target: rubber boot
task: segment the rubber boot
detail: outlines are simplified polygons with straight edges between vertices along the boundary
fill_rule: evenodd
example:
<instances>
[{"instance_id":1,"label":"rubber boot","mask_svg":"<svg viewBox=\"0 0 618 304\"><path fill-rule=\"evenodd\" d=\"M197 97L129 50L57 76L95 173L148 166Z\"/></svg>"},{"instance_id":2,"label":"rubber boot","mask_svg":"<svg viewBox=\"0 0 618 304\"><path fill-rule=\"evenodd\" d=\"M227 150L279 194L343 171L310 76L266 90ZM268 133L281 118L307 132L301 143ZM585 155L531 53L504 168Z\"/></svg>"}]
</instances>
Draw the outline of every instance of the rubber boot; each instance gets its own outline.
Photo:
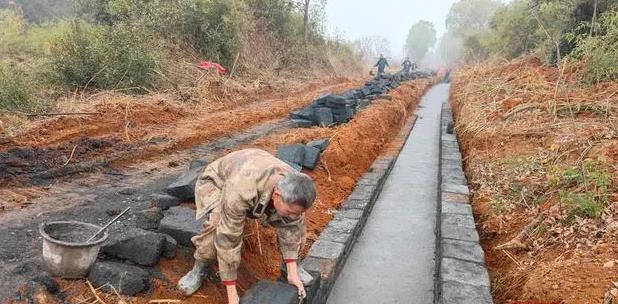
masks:
<instances>
[{"instance_id":1,"label":"rubber boot","mask_svg":"<svg viewBox=\"0 0 618 304\"><path fill-rule=\"evenodd\" d=\"M179 280L178 284L178 288L185 293L186 296L189 296L196 292L201 286L204 280L204 275L206 274L207 268L209 264L205 262L200 261L196 261L192 270Z\"/></svg>"}]
</instances>

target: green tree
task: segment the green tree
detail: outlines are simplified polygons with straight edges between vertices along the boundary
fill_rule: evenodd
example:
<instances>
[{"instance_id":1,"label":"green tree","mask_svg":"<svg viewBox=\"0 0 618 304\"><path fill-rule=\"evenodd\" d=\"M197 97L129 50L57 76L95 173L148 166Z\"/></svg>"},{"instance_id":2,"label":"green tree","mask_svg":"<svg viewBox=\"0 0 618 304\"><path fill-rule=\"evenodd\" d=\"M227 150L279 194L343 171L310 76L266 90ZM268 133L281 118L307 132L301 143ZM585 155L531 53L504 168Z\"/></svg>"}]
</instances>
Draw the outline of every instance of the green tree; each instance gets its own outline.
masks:
<instances>
[{"instance_id":1,"label":"green tree","mask_svg":"<svg viewBox=\"0 0 618 304\"><path fill-rule=\"evenodd\" d=\"M573 56L579 59L584 59L588 68L588 72L584 80L589 83L594 83L606 81L614 81L618 80L618 8L606 12L601 15L598 21L598 31L603 34L594 36L589 35L585 36L580 35L573 38L577 46L573 52Z\"/></svg>"},{"instance_id":2,"label":"green tree","mask_svg":"<svg viewBox=\"0 0 618 304\"><path fill-rule=\"evenodd\" d=\"M487 45L487 37L489 33L489 25L495 12L504 5L499 0L461 0L452 5L446 20L446 26L452 37L457 37L463 47L463 52L462 56L464 60L481 59L487 56L489 52Z\"/></svg>"},{"instance_id":3,"label":"green tree","mask_svg":"<svg viewBox=\"0 0 618 304\"><path fill-rule=\"evenodd\" d=\"M427 21L421 20L411 27L408 33L406 44L407 52L410 57L414 60L420 62L427 53L429 49L435 45L436 41L436 36L437 32L433 23Z\"/></svg>"},{"instance_id":4,"label":"green tree","mask_svg":"<svg viewBox=\"0 0 618 304\"><path fill-rule=\"evenodd\" d=\"M489 24L494 13L504 5L500 1L492 0L461 0L453 4L447 16L446 23L447 29L453 31L454 35L459 35L465 37L485 32L489 29Z\"/></svg>"},{"instance_id":5,"label":"green tree","mask_svg":"<svg viewBox=\"0 0 618 304\"><path fill-rule=\"evenodd\" d=\"M503 54L510 59L515 58L523 54L536 50L539 45L543 40L543 36L539 37L538 32L540 29L539 24L533 15L530 0L518 0L509 5L499 9L495 14L490 23L491 33L489 39L489 47L491 52Z\"/></svg>"}]
</instances>

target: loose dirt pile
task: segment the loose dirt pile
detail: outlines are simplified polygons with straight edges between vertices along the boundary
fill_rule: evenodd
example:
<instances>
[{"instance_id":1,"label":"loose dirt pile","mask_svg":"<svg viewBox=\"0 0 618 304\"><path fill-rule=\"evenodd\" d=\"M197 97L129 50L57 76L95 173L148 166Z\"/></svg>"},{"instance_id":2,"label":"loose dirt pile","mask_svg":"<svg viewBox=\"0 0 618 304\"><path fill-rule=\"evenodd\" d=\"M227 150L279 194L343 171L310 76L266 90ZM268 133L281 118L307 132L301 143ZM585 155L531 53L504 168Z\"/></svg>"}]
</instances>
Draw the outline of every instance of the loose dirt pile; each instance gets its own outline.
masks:
<instances>
[{"instance_id":1,"label":"loose dirt pile","mask_svg":"<svg viewBox=\"0 0 618 304\"><path fill-rule=\"evenodd\" d=\"M526 302L603 303L606 292L609 299L618 294L616 287L618 260L618 197L616 192L618 149L618 83L606 83L590 86L577 85L578 66L571 66L558 70L542 66L538 60L524 60L505 65L484 65L457 72L454 78L451 103L455 111L456 128L465 159L465 169L468 180L474 191L472 197L475 215L491 276L495 303Z\"/></svg>"},{"instance_id":2,"label":"loose dirt pile","mask_svg":"<svg viewBox=\"0 0 618 304\"><path fill-rule=\"evenodd\" d=\"M303 251L303 256L332 217L332 211L337 209L354 188L356 182L380 154L392 154L396 149L388 147L393 142L400 144L403 139L396 137L403 124L414 118L412 114L421 96L430 87L430 81L424 80L404 84L392 94L393 101L377 101L369 108L360 112L350 123L333 128L292 129L286 133L262 138L245 147L258 147L274 153L279 144L306 143L314 139L327 138L331 140L331 144L322 155L320 165L314 171L304 171L314 178L318 188L319 196L316 204L307 215L308 221L308 237L307 244ZM162 260L159 267L162 275L160 280L155 280L152 294L130 298L101 293L100 297L107 303L146 303L154 299L182 299L182 303L225 303L225 289L209 280L195 295L186 299L176 291L175 285L179 278L191 269L193 263L192 250L187 249L178 253L174 260ZM255 220L247 220L244 240L243 259L239 273L239 289L242 293L261 278L276 279L279 275L279 265L280 257L276 245L276 236L272 229L261 227ZM58 280L70 303L89 303L96 299L84 281Z\"/></svg>"}]
</instances>

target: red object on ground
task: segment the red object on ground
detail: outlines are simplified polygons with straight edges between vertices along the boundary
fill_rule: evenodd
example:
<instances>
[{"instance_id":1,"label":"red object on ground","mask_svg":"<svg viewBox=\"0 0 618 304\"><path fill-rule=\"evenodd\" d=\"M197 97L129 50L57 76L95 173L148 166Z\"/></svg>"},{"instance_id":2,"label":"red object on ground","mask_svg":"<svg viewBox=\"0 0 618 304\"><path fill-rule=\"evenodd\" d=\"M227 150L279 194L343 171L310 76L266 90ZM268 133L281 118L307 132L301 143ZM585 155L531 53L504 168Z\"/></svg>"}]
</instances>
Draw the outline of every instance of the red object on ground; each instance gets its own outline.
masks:
<instances>
[{"instance_id":1,"label":"red object on ground","mask_svg":"<svg viewBox=\"0 0 618 304\"><path fill-rule=\"evenodd\" d=\"M226 74L227 70L217 63L215 63L207 61L201 61L199 67L205 69L211 68L215 68L222 74Z\"/></svg>"}]
</instances>

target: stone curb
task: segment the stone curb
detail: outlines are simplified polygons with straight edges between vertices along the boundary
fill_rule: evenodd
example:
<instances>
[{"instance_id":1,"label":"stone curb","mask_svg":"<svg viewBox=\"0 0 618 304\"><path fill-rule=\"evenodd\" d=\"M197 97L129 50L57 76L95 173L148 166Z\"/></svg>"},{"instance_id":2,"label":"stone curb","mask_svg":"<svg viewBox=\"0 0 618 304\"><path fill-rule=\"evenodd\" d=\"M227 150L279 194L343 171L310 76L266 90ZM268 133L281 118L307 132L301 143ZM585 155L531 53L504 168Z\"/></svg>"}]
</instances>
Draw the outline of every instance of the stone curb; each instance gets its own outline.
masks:
<instances>
[{"instance_id":1,"label":"stone curb","mask_svg":"<svg viewBox=\"0 0 618 304\"><path fill-rule=\"evenodd\" d=\"M470 193L464 173L462 157L455 132L448 134L447 129L448 124L453 122L452 112L447 103L443 103L441 121L440 152L440 186L438 195L440 199L437 212L436 247L436 264L435 304L493 304L490 287L490 282L483 250L479 243L479 237L475 224L469 197Z\"/></svg>"},{"instance_id":2,"label":"stone curb","mask_svg":"<svg viewBox=\"0 0 618 304\"><path fill-rule=\"evenodd\" d=\"M327 302L328 297L337 277L343 268L348 256L352 249L356 240L360 234L386 180L395 163L397 157L378 157L369 169L357 183L354 190L342 205L328 225L321 233L318 239L312 246L308 254L299 264L308 272L320 274L319 284L308 287L308 294L312 295L304 302L308 304L323 304ZM405 126L399 133L396 139L402 139L401 145L397 147L399 152L402 148L416 122L416 114L414 120Z\"/></svg>"}]
</instances>

